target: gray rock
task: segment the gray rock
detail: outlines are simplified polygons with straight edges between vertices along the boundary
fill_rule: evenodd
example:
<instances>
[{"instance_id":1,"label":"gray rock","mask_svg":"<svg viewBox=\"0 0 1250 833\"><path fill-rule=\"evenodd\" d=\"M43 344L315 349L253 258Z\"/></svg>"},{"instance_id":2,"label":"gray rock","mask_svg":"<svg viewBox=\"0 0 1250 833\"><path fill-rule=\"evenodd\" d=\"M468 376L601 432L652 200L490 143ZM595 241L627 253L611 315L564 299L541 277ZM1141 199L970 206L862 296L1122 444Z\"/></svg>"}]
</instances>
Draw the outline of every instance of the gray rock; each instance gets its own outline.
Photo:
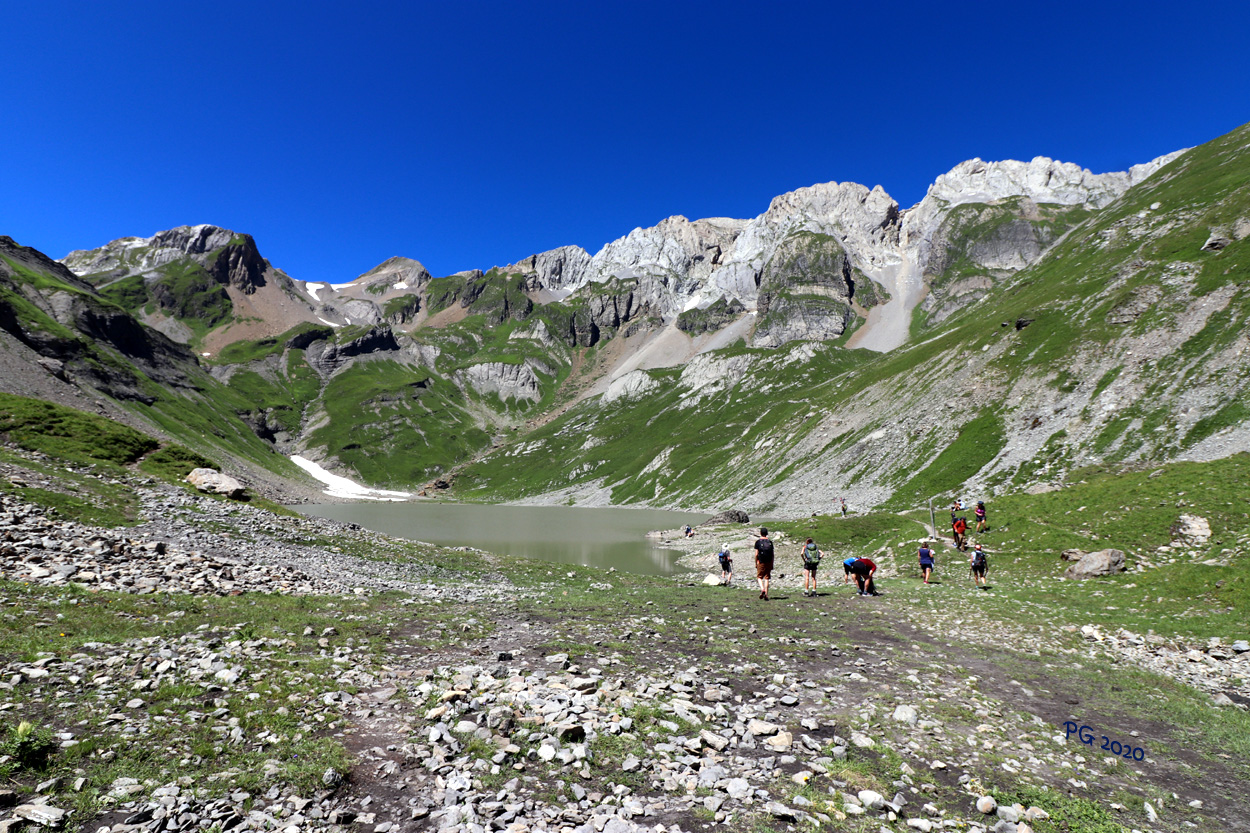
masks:
<instances>
[{"instance_id":1,"label":"gray rock","mask_svg":"<svg viewBox=\"0 0 1250 833\"><path fill-rule=\"evenodd\" d=\"M768 736L773 735L781 731L781 727L773 723L753 718L747 724L746 730L749 735L756 736Z\"/></svg>"},{"instance_id":2,"label":"gray rock","mask_svg":"<svg viewBox=\"0 0 1250 833\"><path fill-rule=\"evenodd\" d=\"M1087 554L1065 572L1065 577L1071 579L1083 579L1126 572L1125 552L1115 549L1106 549L1100 551Z\"/></svg>"},{"instance_id":3,"label":"gray rock","mask_svg":"<svg viewBox=\"0 0 1250 833\"><path fill-rule=\"evenodd\" d=\"M892 714L892 719L898 722L914 725L917 722L918 716L916 709L909 705L898 705Z\"/></svg>"},{"instance_id":4,"label":"gray rock","mask_svg":"<svg viewBox=\"0 0 1250 833\"><path fill-rule=\"evenodd\" d=\"M195 468L185 477L186 481L201 491L214 494L221 494L233 499L238 499L244 496L246 490L239 481L229 476L208 468Z\"/></svg>"},{"instance_id":5,"label":"gray rock","mask_svg":"<svg viewBox=\"0 0 1250 833\"><path fill-rule=\"evenodd\" d=\"M60 828L66 819L67 811L44 804L23 804L14 808L12 812L17 817L45 827Z\"/></svg>"}]
</instances>

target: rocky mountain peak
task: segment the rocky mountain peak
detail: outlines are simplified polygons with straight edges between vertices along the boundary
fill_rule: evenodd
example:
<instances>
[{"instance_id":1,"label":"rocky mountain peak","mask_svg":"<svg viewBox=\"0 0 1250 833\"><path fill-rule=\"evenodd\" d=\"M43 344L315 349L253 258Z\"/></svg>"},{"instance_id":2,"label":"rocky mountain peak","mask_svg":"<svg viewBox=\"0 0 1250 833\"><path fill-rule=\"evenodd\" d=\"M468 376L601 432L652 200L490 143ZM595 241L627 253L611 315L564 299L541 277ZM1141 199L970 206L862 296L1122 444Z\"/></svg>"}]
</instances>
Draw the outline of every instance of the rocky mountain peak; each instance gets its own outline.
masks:
<instances>
[{"instance_id":1,"label":"rocky mountain peak","mask_svg":"<svg viewBox=\"0 0 1250 833\"><path fill-rule=\"evenodd\" d=\"M352 283L368 283L373 284L389 282L398 290L418 288L431 280L432 276L422 263L414 259L403 257L391 257L377 266L357 277Z\"/></svg>"},{"instance_id":2,"label":"rocky mountain peak","mask_svg":"<svg viewBox=\"0 0 1250 833\"><path fill-rule=\"evenodd\" d=\"M182 226L159 232L148 238L127 237L112 241L104 246L93 250L75 250L60 261L78 276L112 273L119 275L147 273L173 262L189 258L205 266L219 282L234 286L249 295L264 283L264 273L269 267L268 262L261 256L251 235L243 234L208 224Z\"/></svg>"}]
</instances>

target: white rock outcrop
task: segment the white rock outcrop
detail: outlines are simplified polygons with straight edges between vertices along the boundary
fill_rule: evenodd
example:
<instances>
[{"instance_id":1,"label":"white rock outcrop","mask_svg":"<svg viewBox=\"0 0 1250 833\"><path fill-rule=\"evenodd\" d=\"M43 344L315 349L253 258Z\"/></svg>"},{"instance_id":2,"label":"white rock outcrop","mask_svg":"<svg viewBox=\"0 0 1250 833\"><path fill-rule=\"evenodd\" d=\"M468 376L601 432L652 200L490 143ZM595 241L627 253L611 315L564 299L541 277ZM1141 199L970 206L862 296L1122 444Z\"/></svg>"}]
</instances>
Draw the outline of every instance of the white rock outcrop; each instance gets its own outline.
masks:
<instances>
[{"instance_id":1,"label":"white rock outcrop","mask_svg":"<svg viewBox=\"0 0 1250 833\"><path fill-rule=\"evenodd\" d=\"M482 395L493 393L504 399L536 401L542 397L540 381L535 371L534 363L527 361L517 364L493 362L474 365L457 372L456 381ZM546 368L541 368L549 373Z\"/></svg>"},{"instance_id":2,"label":"white rock outcrop","mask_svg":"<svg viewBox=\"0 0 1250 833\"><path fill-rule=\"evenodd\" d=\"M649 374L642 370L634 370L611 381L601 400L605 404L642 395L658 387L659 383Z\"/></svg>"}]
</instances>

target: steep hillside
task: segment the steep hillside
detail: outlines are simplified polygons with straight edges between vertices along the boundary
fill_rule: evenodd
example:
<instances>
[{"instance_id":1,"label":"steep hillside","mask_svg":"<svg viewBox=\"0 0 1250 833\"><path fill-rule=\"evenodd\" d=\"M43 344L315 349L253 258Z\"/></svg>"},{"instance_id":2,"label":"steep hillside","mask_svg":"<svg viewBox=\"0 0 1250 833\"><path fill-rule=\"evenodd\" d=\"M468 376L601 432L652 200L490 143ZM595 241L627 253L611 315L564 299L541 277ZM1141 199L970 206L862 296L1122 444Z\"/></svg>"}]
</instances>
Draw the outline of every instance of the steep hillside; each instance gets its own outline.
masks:
<instances>
[{"instance_id":1,"label":"steep hillside","mask_svg":"<svg viewBox=\"0 0 1250 833\"><path fill-rule=\"evenodd\" d=\"M642 501L710 507L731 502L759 510L818 511L843 494L855 505L922 505L931 495L1045 487L1096 461L1130 465L1160 460L1221 457L1250 447L1245 410L1247 373L1245 328L1250 226L1250 127L1185 153L1096 212L1089 207L1034 209L1019 199L979 206L972 223L953 210L936 223L925 262L942 322L913 342L880 357L819 342L779 350L729 349L702 355L679 370L640 372L615 394L583 403L533 434L466 470L460 481L466 493L519 498L545 491L551 500ZM973 302L950 304L942 287L979 275L994 289ZM1038 252L1030 266L1002 256L1005 250Z\"/></svg>"},{"instance_id":2,"label":"steep hillside","mask_svg":"<svg viewBox=\"0 0 1250 833\"><path fill-rule=\"evenodd\" d=\"M175 440L200 452L218 465L229 466L269 495L291 494L281 479L301 476L298 470L236 416L247 408L246 401L212 379L188 349L139 321L118 303L43 254L0 237L0 337L5 391L53 401L104 414L162 438Z\"/></svg>"}]
</instances>

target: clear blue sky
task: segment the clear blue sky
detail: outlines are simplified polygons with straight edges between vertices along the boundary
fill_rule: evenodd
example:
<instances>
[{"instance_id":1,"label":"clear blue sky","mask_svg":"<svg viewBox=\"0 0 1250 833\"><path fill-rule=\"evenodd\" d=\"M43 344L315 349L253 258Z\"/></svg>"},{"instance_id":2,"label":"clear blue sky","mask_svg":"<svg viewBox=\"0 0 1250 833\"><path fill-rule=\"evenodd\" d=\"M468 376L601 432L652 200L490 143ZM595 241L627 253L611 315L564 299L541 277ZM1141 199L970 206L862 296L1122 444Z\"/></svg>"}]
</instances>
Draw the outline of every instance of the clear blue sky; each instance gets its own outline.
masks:
<instances>
[{"instance_id":1,"label":"clear blue sky","mask_svg":"<svg viewBox=\"0 0 1250 833\"><path fill-rule=\"evenodd\" d=\"M435 275L502 264L567 243L590 249L670 215L752 217L777 194L827 180L880 184L905 208L920 199L930 181L962 160L1051 156L1104 173L1214 138L1250 120L1250 4L1242 2L892 2L886 3L592 2L92 3L5 3L0 48L0 232L54 256L184 224L211 223L254 235L262 254L297 279L345 282L394 254L420 259Z\"/></svg>"}]
</instances>

